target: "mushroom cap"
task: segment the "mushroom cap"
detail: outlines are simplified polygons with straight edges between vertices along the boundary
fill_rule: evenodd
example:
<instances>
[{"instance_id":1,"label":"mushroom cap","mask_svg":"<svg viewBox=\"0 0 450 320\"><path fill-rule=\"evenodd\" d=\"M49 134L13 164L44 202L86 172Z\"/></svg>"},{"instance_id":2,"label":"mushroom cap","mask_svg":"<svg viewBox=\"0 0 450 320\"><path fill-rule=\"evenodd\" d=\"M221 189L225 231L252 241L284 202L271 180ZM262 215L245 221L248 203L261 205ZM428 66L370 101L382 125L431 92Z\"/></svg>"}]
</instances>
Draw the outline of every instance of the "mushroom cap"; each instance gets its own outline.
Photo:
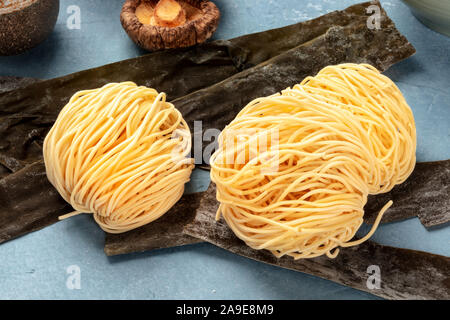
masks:
<instances>
[{"instance_id":1,"label":"mushroom cap","mask_svg":"<svg viewBox=\"0 0 450 320\"><path fill-rule=\"evenodd\" d=\"M168 27L146 24L142 24L136 16L136 9L142 2L150 2L147 0L126 0L123 6L120 17L121 23L130 38L141 47L150 51L154 51L164 49L188 47L197 44L202 43L212 36L217 28L220 17L220 13L214 2L203 0L177 0L180 2L184 2L200 10L201 14L196 18L178 26L172 27Z\"/></svg>"}]
</instances>

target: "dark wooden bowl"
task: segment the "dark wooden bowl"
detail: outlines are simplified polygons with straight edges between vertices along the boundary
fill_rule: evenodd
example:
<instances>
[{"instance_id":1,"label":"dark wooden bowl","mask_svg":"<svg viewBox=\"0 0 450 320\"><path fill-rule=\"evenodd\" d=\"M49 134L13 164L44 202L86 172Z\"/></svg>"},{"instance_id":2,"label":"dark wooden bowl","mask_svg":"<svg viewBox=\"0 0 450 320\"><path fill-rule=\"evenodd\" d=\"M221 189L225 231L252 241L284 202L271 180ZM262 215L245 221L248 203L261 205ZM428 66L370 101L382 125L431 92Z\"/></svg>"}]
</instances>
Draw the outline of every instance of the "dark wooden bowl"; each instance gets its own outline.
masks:
<instances>
[{"instance_id":1,"label":"dark wooden bowl","mask_svg":"<svg viewBox=\"0 0 450 320\"><path fill-rule=\"evenodd\" d=\"M21 53L35 46L47 38L49 34L53 31L59 11L59 0L16 0L0 1L0 55L13 55Z\"/></svg>"}]
</instances>

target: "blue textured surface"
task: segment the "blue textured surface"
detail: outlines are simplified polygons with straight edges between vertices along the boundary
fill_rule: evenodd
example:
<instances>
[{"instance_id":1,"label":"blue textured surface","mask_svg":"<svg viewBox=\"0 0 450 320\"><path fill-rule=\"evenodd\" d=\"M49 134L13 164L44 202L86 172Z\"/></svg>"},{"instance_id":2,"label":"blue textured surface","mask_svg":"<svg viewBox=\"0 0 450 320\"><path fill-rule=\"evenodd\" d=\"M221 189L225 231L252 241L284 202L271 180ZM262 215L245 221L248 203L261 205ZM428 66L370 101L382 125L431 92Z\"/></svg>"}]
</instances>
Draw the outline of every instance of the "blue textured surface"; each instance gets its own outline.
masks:
<instances>
[{"instance_id":1,"label":"blue textured surface","mask_svg":"<svg viewBox=\"0 0 450 320\"><path fill-rule=\"evenodd\" d=\"M237 256L208 244L201 244L109 258L103 254L104 235L89 216L78 216L4 244L0 245L0 298L120 299L124 298L151 299L181 299L185 298L216 299L375 299L375 296L311 276L270 266ZM50 78L140 55L145 53L136 47L123 31L118 18L122 4L121 0L62 0L58 23L54 32L43 44L24 54L14 57L0 57L0 74L44 78ZM450 159L450 94L448 88L450 81L450 39L426 28L415 19L405 5L396 0L381 1L389 15L417 49L415 56L392 67L387 73L399 86L414 111L418 132L418 161ZM282 26L309 19L333 10L342 9L357 2L330 0L311 1L291 0L215 0L223 15L215 38L229 38L244 34ZM372 239L380 243L400 247L417 249L450 256L450 229L446 227L426 230L416 218L405 221L381 226ZM68 5L78 5L81 9L81 30L69 30L66 25ZM70 290L66 287L67 269L72 264L81 268L81 290ZM205 190L209 179L207 173L195 172L189 190Z\"/></svg>"}]
</instances>

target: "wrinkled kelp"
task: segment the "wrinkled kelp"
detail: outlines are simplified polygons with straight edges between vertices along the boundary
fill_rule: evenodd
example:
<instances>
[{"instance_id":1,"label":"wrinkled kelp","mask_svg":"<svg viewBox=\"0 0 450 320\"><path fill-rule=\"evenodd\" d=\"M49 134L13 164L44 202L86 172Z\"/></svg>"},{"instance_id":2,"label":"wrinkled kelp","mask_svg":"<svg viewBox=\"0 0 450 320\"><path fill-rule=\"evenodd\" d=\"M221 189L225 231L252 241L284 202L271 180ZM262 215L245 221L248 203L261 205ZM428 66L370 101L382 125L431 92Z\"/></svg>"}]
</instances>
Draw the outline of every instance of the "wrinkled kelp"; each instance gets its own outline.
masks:
<instances>
[{"instance_id":1,"label":"wrinkled kelp","mask_svg":"<svg viewBox=\"0 0 450 320\"><path fill-rule=\"evenodd\" d=\"M420 251L404 249L381 245L371 241L367 241L358 246L347 248L341 248L338 257L332 260L325 256L309 259L294 260L290 257L283 257L278 259L266 250L255 250L247 246L244 242L237 238L223 220L215 221L215 215L218 205L216 198L215 188L212 184L200 201L194 220L185 227L184 232L189 235L211 243L232 252L258 261L309 274L323 278L389 299L450 299L450 258ZM380 289L369 289L367 285L369 266L379 266L381 274Z\"/></svg>"},{"instance_id":2,"label":"wrinkled kelp","mask_svg":"<svg viewBox=\"0 0 450 320\"><path fill-rule=\"evenodd\" d=\"M394 205L387 212L382 221L387 222L402 220L408 217L418 217L424 226L430 227L446 223L450 221L450 159L444 161L426 162L418 163L410 177L403 183L397 186L388 193L382 194L375 196L370 196L365 207L365 221L369 223L373 223L379 211L389 200L394 200Z\"/></svg>"},{"instance_id":3,"label":"wrinkled kelp","mask_svg":"<svg viewBox=\"0 0 450 320\"><path fill-rule=\"evenodd\" d=\"M31 78L11 77L6 77L0 76L0 93L25 87L30 84L35 83L39 80ZM10 174L23 168L23 164L17 161L17 159L13 157L9 157L5 154L2 153L0 148L0 179ZM2 121L0 125L1 126Z\"/></svg>"},{"instance_id":4,"label":"wrinkled kelp","mask_svg":"<svg viewBox=\"0 0 450 320\"><path fill-rule=\"evenodd\" d=\"M390 200L394 201L393 206L384 214L381 223L385 223L402 220L418 216L426 227L441 224L450 221L450 160L442 161L418 163L413 173L404 184L395 187L392 191L378 196L370 197L364 209L364 221L369 224L373 223L381 208ZM115 234L106 234L105 251L107 255L116 255L148 250L158 248L195 243L200 240L192 237L188 238L171 232L169 238L165 235L169 233L164 222L161 218L149 225L119 235ZM170 219L173 230L181 230L194 219L197 210L209 210L199 206L198 200L188 211L185 205L175 207L165 215L164 219ZM211 184L208 192L215 193L215 185ZM200 192L199 197L207 197L207 192ZM158 238L163 238L168 241L162 245ZM136 242L141 243L136 247ZM183 198L192 196L186 195ZM179 217L170 217L172 215Z\"/></svg>"},{"instance_id":5,"label":"wrinkled kelp","mask_svg":"<svg viewBox=\"0 0 450 320\"><path fill-rule=\"evenodd\" d=\"M51 185L46 176L43 162L39 161L24 168L0 180L0 243L30 232L37 230L54 223L58 221L58 216L73 211L71 207L59 194Z\"/></svg>"}]
</instances>

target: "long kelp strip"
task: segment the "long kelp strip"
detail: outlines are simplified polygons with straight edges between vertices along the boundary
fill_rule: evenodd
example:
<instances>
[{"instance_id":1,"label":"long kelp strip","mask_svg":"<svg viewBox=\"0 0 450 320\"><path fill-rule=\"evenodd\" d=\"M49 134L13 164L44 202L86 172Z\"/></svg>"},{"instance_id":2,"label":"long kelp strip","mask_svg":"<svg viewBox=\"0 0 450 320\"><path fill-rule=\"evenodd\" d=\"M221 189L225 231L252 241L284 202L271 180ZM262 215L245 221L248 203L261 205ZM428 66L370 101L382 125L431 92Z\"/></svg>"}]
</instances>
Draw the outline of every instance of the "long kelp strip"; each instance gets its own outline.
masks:
<instances>
[{"instance_id":1,"label":"long kelp strip","mask_svg":"<svg viewBox=\"0 0 450 320\"><path fill-rule=\"evenodd\" d=\"M9 91L19 89L31 84L39 81L38 79L17 77L4 76L0 76L0 93ZM0 150L0 179L8 175L21 169L26 165L19 160L13 156L12 157L5 154Z\"/></svg>"},{"instance_id":2,"label":"long kelp strip","mask_svg":"<svg viewBox=\"0 0 450 320\"><path fill-rule=\"evenodd\" d=\"M168 99L172 100L221 81L243 70L263 62L301 44L311 41L327 32L330 28L350 25L356 19L367 19L366 9L371 3L364 3L350 7L346 10L333 12L309 21L299 23L286 27L243 36L230 40L221 40L189 48L155 52L147 55L79 72L65 76L32 84L23 89L0 93L0 151L5 159L13 159L24 166L42 159L41 146L44 138L61 109L75 92L86 89L96 88L111 82L133 81L140 85L156 88L160 92L168 93ZM395 29L391 35L401 37L400 42L406 42ZM404 52L403 48L394 48L393 52ZM13 172L18 168L8 168ZM0 157L0 164L4 164ZM411 45L409 51L413 50Z\"/></svg>"},{"instance_id":3,"label":"long kelp strip","mask_svg":"<svg viewBox=\"0 0 450 320\"><path fill-rule=\"evenodd\" d=\"M46 176L44 163L41 161L30 165L0 180L0 243L33 231L35 231L59 221L57 216L73 211L70 205L62 199L58 192L51 185Z\"/></svg>"},{"instance_id":4,"label":"long kelp strip","mask_svg":"<svg viewBox=\"0 0 450 320\"><path fill-rule=\"evenodd\" d=\"M212 184L201 200L195 218L184 230L186 234L211 243L234 253L262 262L324 278L359 290L366 291L378 296L389 299L450 299L450 258L424 252L385 246L369 241L358 246L347 248L341 248L338 257L334 259L330 259L326 256L310 259L295 260L290 257L283 257L278 259L266 250L254 250L237 238L223 220L216 221L215 216L218 206L215 189ZM379 267L381 284L378 289L367 285L369 275L368 271L371 266Z\"/></svg>"},{"instance_id":5,"label":"long kelp strip","mask_svg":"<svg viewBox=\"0 0 450 320\"><path fill-rule=\"evenodd\" d=\"M381 223L403 220L418 216L425 226L435 225L445 223L450 220L450 208L449 204L450 198L450 160L418 163L413 173L403 185L398 186L388 193L371 197L365 207L364 221L369 224L373 222L382 207L390 200L394 201L393 206L384 214ZM165 221L160 219L147 226L118 235L114 234L107 234L105 241L105 251L107 255L115 255L185 244L195 243L200 241L192 237L188 238L172 232L165 226ZM186 205L175 207L165 215L164 219L171 221L171 228L178 231L194 220L195 213L199 208L199 203L195 200L195 206L190 207L188 212ZM209 188L210 193L215 193L215 187L213 183ZM164 239L164 246L160 243L159 238ZM178 216L178 219L170 218L171 215ZM205 191L198 196L207 196ZM135 246L138 241L140 246Z\"/></svg>"},{"instance_id":6,"label":"long kelp strip","mask_svg":"<svg viewBox=\"0 0 450 320\"><path fill-rule=\"evenodd\" d=\"M217 84L172 101L182 113L194 132L194 142L202 141L205 131L209 129L222 129L233 120L238 113L247 103L256 98L270 95L301 82L305 77L313 75L326 66L348 62L357 63L368 63L383 71L395 63L412 55L415 51L406 38L399 33L394 24L383 11L381 22L381 28L372 30L367 27L367 16L356 16L351 23L345 27L337 26L330 27L326 33L309 42L294 48L252 68L239 73ZM202 120L202 131L194 129L193 121ZM204 161L208 161L208 154L203 154ZM198 164L200 159L196 159Z\"/></svg>"}]
</instances>

